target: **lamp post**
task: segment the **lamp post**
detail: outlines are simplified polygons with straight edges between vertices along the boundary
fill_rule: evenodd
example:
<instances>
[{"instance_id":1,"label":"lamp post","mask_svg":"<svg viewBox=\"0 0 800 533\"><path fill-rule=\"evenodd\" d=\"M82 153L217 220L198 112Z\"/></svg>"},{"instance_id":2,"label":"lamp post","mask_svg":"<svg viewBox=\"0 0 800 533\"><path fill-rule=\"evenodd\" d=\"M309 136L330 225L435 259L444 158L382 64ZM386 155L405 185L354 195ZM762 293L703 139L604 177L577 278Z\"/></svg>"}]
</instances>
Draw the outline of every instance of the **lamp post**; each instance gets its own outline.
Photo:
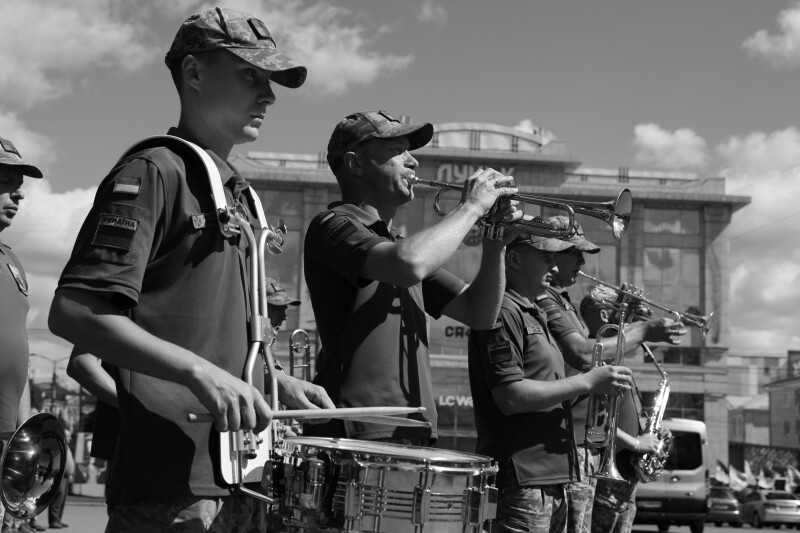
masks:
<instances>
[{"instance_id":1,"label":"lamp post","mask_svg":"<svg viewBox=\"0 0 800 533\"><path fill-rule=\"evenodd\" d=\"M51 390L50 411L52 414L54 407L57 389L57 367L58 363L68 359L69 356L53 359L47 356L37 353L31 353L30 356L33 357L39 357L46 360L51 363L52 367Z\"/></svg>"}]
</instances>

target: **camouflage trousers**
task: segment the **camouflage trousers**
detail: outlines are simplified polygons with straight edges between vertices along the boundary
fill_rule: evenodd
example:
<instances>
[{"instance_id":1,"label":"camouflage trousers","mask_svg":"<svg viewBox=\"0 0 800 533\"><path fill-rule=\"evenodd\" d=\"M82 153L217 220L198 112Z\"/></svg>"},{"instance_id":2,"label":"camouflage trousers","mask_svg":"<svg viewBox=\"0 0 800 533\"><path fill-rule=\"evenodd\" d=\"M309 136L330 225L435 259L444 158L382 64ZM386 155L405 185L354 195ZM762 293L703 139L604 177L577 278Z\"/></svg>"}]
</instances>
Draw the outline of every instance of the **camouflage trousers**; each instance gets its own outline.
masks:
<instances>
[{"instance_id":1,"label":"camouflage trousers","mask_svg":"<svg viewBox=\"0 0 800 533\"><path fill-rule=\"evenodd\" d=\"M639 482L635 480L625 483L616 483L600 480L597 485L592 520L592 533L631 533L636 510L635 499L636 487Z\"/></svg>"},{"instance_id":2,"label":"camouflage trousers","mask_svg":"<svg viewBox=\"0 0 800 533\"><path fill-rule=\"evenodd\" d=\"M568 522L567 529L568 533L590 533L591 529L593 506L595 495L595 488L597 484L597 478L591 477L598 468L600 460L599 454L593 454L585 448L578 446L578 461L581 471L581 481L568 483L566 487L568 503Z\"/></svg>"},{"instance_id":3,"label":"camouflage trousers","mask_svg":"<svg viewBox=\"0 0 800 533\"><path fill-rule=\"evenodd\" d=\"M253 498L242 496L228 496L230 497L208 498L192 497L172 499L141 499L132 504L108 506L109 519L105 532L110 533L263 533L267 530L267 512L265 504Z\"/></svg>"},{"instance_id":4,"label":"camouflage trousers","mask_svg":"<svg viewBox=\"0 0 800 533\"><path fill-rule=\"evenodd\" d=\"M497 486L499 490L499 495L496 519L492 523L491 533L565 533L567 524L567 500L565 484L559 484L529 487L519 487L512 467L498 477Z\"/></svg>"}]
</instances>

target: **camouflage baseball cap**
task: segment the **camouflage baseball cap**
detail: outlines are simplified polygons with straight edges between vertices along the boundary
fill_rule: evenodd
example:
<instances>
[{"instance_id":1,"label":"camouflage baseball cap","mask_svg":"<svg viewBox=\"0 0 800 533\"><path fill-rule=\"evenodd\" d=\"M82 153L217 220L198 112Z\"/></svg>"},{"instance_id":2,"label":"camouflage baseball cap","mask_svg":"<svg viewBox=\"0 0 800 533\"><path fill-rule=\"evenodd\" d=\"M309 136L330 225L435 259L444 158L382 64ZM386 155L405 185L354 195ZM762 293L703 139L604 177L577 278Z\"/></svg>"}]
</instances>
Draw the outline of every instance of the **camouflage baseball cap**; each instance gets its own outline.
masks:
<instances>
[{"instance_id":1,"label":"camouflage baseball cap","mask_svg":"<svg viewBox=\"0 0 800 533\"><path fill-rule=\"evenodd\" d=\"M267 303L271 305L288 305L297 306L301 304L300 300L290 298L286 292L278 283L274 278L266 278L267 296Z\"/></svg>"},{"instance_id":2,"label":"camouflage baseball cap","mask_svg":"<svg viewBox=\"0 0 800 533\"><path fill-rule=\"evenodd\" d=\"M23 162L19 152L11 141L0 137L0 165L5 165L18 167L22 171L23 175L41 179L43 176L42 172L35 166Z\"/></svg>"},{"instance_id":3,"label":"camouflage baseball cap","mask_svg":"<svg viewBox=\"0 0 800 533\"><path fill-rule=\"evenodd\" d=\"M574 244L576 249L582 252L592 254L600 252L600 247L586 239L582 227L576 222L575 224L576 232L569 240L570 243ZM569 226L569 217L565 215L547 217L546 221L550 226L557 230L566 230Z\"/></svg>"},{"instance_id":4,"label":"camouflage baseball cap","mask_svg":"<svg viewBox=\"0 0 800 533\"><path fill-rule=\"evenodd\" d=\"M329 140L327 151L327 159L331 170L335 173L341 165L345 153L352 151L373 138L389 138L408 137L410 145L408 150L412 150L425 146L431 139L433 135L433 125L429 123L415 125L405 124L384 111L367 111L350 114L337 124Z\"/></svg>"},{"instance_id":5,"label":"camouflage baseball cap","mask_svg":"<svg viewBox=\"0 0 800 533\"><path fill-rule=\"evenodd\" d=\"M262 21L247 14L227 8L214 7L192 15L186 20L178 31L170 49L166 55L165 62L168 66L176 59L192 54L224 48L256 67L273 72L271 79L281 85L291 88L300 87L306 79L307 69L292 59L278 52L275 42L266 26Z\"/></svg>"},{"instance_id":6,"label":"camouflage baseball cap","mask_svg":"<svg viewBox=\"0 0 800 533\"><path fill-rule=\"evenodd\" d=\"M571 242L563 241L558 239L550 238L528 234L520 234L506 247L509 249L515 247L526 245L543 251L559 253L570 250L575 247Z\"/></svg>"}]
</instances>

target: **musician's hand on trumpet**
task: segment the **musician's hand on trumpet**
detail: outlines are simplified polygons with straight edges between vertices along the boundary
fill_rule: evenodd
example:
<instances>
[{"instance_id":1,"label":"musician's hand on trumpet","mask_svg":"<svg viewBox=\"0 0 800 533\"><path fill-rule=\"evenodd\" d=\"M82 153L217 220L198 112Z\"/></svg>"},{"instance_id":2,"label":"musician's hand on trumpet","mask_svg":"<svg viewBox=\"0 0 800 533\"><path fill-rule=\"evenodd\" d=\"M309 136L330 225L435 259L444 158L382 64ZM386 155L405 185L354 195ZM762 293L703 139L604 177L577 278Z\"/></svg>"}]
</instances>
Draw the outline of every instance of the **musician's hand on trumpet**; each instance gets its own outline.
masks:
<instances>
[{"instance_id":1,"label":"musician's hand on trumpet","mask_svg":"<svg viewBox=\"0 0 800 533\"><path fill-rule=\"evenodd\" d=\"M592 394L609 395L620 395L627 391L631 390L633 382L631 370L627 367L610 365L602 365L604 366L595 367L590 370L584 375L589 381L589 391Z\"/></svg>"},{"instance_id":2,"label":"musician's hand on trumpet","mask_svg":"<svg viewBox=\"0 0 800 533\"><path fill-rule=\"evenodd\" d=\"M490 168L477 170L465 181L462 192L461 203L467 208L473 208L479 218L487 215L490 223L518 221L523 215L522 211L517 210L518 201L509 199L501 199L505 196L516 194L519 190L514 185L514 177L506 176Z\"/></svg>"},{"instance_id":3,"label":"musician's hand on trumpet","mask_svg":"<svg viewBox=\"0 0 800 533\"><path fill-rule=\"evenodd\" d=\"M672 345L676 345L680 344L682 336L686 335L687 331L682 322L674 320L670 318L663 317L661 318L652 318L642 323L645 328L644 337L644 342L664 342Z\"/></svg>"}]
</instances>

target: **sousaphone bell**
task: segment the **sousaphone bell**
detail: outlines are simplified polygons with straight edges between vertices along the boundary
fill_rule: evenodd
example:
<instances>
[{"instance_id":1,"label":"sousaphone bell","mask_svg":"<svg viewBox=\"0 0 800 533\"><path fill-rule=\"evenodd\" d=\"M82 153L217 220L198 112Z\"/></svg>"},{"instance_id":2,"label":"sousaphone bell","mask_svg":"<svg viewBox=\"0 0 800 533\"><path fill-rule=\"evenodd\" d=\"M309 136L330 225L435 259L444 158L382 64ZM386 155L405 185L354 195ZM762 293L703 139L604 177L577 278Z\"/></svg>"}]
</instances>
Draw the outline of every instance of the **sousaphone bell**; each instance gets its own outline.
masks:
<instances>
[{"instance_id":1,"label":"sousaphone bell","mask_svg":"<svg viewBox=\"0 0 800 533\"><path fill-rule=\"evenodd\" d=\"M56 417L52 414L43 412L30 417L16 430L8 441L0 440L2 448L2 459L0 459L0 471L2 475L0 494L2 504L10 515L18 519L28 519L36 516L50 505L63 478L67 456L65 431Z\"/></svg>"}]
</instances>

